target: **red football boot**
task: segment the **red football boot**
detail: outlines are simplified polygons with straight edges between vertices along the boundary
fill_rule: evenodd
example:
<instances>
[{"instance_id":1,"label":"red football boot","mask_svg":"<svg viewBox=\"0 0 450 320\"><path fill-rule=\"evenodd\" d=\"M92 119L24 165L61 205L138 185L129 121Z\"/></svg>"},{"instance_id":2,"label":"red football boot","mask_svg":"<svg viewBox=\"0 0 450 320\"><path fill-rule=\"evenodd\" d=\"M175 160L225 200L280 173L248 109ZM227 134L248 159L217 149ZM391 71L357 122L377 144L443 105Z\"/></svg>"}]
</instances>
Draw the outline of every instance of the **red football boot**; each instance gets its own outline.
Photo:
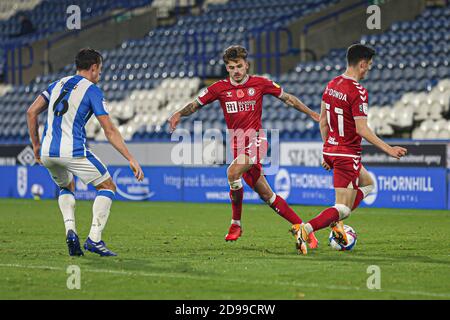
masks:
<instances>
[{"instance_id":1,"label":"red football boot","mask_svg":"<svg viewBox=\"0 0 450 320\"><path fill-rule=\"evenodd\" d=\"M225 241L236 241L242 234L242 229L239 225L235 224L232 224L229 229L229 231L225 238Z\"/></svg>"}]
</instances>

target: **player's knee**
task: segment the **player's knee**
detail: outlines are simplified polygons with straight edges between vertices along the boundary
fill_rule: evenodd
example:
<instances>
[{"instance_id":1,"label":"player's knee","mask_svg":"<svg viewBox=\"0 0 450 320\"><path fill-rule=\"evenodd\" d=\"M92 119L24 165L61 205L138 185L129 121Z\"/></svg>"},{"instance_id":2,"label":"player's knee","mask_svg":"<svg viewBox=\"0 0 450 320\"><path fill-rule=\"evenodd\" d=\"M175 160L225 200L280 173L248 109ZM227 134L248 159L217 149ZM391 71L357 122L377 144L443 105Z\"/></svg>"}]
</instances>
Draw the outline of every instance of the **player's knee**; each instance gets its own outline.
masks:
<instances>
[{"instance_id":1,"label":"player's knee","mask_svg":"<svg viewBox=\"0 0 450 320\"><path fill-rule=\"evenodd\" d=\"M116 186L112 179L110 177L109 179L98 185L96 187L97 190L101 190L103 189L110 190L115 193L116 191Z\"/></svg>"},{"instance_id":2,"label":"player's knee","mask_svg":"<svg viewBox=\"0 0 450 320\"><path fill-rule=\"evenodd\" d=\"M114 192L115 194L116 190L116 186L115 183L111 180L108 185L108 189Z\"/></svg>"},{"instance_id":3,"label":"player's knee","mask_svg":"<svg viewBox=\"0 0 450 320\"><path fill-rule=\"evenodd\" d=\"M75 190L75 181L73 177L72 179L67 189L68 189L72 192L76 191Z\"/></svg>"},{"instance_id":4,"label":"player's knee","mask_svg":"<svg viewBox=\"0 0 450 320\"><path fill-rule=\"evenodd\" d=\"M335 204L334 207L338 210L339 214L339 219L342 220L343 220L349 217L351 213L351 209L347 206L342 204Z\"/></svg>"},{"instance_id":5,"label":"player's knee","mask_svg":"<svg viewBox=\"0 0 450 320\"><path fill-rule=\"evenodd\" d=\"M61 190L67 190L73 193L75 190L75 182L73 178L72 178L65 181L61 184L59 184Z\"/></svg>"},{"instance_id":6,"label":"player's knee","mask_svg":"<svg viewBox=\"0 0 450 320\"><path fill-rule=\"evenodd\" d=\"M110 190L114 192L115 194L116 190L116 186L114 182L112 182L110 188Z\"/></svg>"},{"instance_id":7,"label":"player's knee","mask_svg":"<svg viewBox=\"0 0 450 320\"><path fill-rule=\"evenodd\" d=\"M230 166L229 168L228 166L227 174L229 182L236 181L241 179L241 175L239 171L237 170L232 166Z\"/></svg>"}]
</instances>

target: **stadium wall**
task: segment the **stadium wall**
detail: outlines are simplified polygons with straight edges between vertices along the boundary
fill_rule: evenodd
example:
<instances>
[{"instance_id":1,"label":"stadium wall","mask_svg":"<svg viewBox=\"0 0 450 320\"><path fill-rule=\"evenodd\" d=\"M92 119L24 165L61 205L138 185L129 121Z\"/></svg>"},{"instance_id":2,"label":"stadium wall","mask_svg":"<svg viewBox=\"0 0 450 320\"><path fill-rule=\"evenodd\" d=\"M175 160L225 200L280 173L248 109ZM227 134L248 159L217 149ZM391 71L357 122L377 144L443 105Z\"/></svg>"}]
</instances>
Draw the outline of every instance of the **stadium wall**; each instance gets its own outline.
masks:
<instances>
[{"instance_id":1,"label":"stadium wall","mask_svg":"<svg viewBox=\"0 0 450 320\"><path fill-rule=\"evenodd\" d=\"M229 202L228 185L226 174L227 165L175 166L170 158L175 143L130 143L129 147L144 166L145 178L143 182L137 183L128 165L108 143L98 143L90 145L93 151L107 164L112 177L117 186L117 199L123 201L163 201L186 202ZM448 142L389 141L408 148L408 155L400 161L392 161L370 145L363 145L363 162L376 183L374 191L364 201L361 206L387 208L433 209L450 209L450 148ZM282 142L279 148L280 166L274 170L275 175L266 175L269 183L275 191L290 203L302 205L332 205L334 201L333 181L332 174L321 169L322 153L322 144L316 140L309 142ZM0 176L2 180L0 187L0 198L33 198L32 189L42 190L42 199L55 199L58 194L58 189L44 167L34 165L34 155L30 146L6 145L0 147ZM95 189L76 180L76 199L93 200L96 195ZM245 191L245 201L251 203L261 203L259 196L246 186Z\"/></svg>"},{"instance_id":2,"label":"stadium wall","mask_svg":"<svg viewBox=\"0 0 450 320\"><path fill-rule=\"evenodd\" d=\"M116 200L127 201L159 201L182 202L229 202L228 185L226 175L227 166L209 167L144 167L145 179L141 182L137 182L128 166L110 166L109 170L117 187ZM450 187L447 177L447 168L434 168L412 167L401 168L393 167L367 167L376 182L375 190L363 201L362 207L425 209L450 209L449 197ZM269 183L276 192L291 204L306 205L334 205L334 195L332 174L316 167L281 166L276 175L267 176ZM58 189L45 168L38 166L0 166L2 181L0 188L0 198L33 198L32 190L42 190L41 199L55 199L58 194ZM97 193L92 186L87 186L77 179L76 184L76 198L80 200L93 200ZM245 203L262 203L257 194L245 186Z\"/></svg>"},{"instance_id":3,"label":"stadium wall","mask_svg":"<svg viewBox=\"0 0 450 320\"><path fill-rule=\"evenodd\" d=\"M408 155L404 157L401 161L389 157L376 148L368 144L363 144L363 162L369 166L402 167L447 167L447 163L450 158L450 144L443 142L403 140L387 140L389 143L403 146L408 149ZM289 142L280 142L278 150L280 162L281 166L292 166L321 167L322 155L322 143L318 141L293 141ZM151 166L173 166L178 164L173 161L172 156L172 152L178 142L166 143L163 142L159 143L128 143L129 148L136 158L142 165ZM107 142L93 142L88 146L96 155L102 159L107 159L106 164L111 165L124 166L128 165L127 161ZM225 148L225 154L223 158L209 159L205 154L201 163L196 162L195 153L206 151L206 147L211 141L199 137L197 143L194 137L193 144L188 144L191 152L189 159L191 163L207 165L212 163L221 164L226 163L222 160L227 158L227 153L229 148ZM448 166L450 169L450 162Z\"/></svg>"}]
</instances>

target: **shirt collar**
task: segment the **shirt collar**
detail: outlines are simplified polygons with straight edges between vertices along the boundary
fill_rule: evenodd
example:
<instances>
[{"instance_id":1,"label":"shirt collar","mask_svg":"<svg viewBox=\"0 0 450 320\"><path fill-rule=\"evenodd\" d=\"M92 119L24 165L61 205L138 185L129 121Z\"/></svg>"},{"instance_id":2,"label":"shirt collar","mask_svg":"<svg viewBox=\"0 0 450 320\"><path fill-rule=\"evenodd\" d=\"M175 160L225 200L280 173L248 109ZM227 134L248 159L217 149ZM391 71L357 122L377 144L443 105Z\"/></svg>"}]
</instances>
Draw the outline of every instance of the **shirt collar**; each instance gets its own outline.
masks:
<instances>
[{"instance_id":1,"label":"shirt collar","mask_svg":"<svg viewBox=\"0 0 450 320\"><path fill-rule=\"evenodd\" d=\"M340 75L344 78L352 80L356 82L359 82L357 80L344 74Z\"/></svg>"},{"instance_id":2,"label":"shirt collar","mask_svg":"<svg viewBox=\"0 0 450 320\"><path fill-rule=\"evenodd\" d=\"M239 83L235 82L231 77L229 79L231 84L234 86L244 85L249 79L249 75L247 74L243 80Z\"/></svg>"}]
</instances>

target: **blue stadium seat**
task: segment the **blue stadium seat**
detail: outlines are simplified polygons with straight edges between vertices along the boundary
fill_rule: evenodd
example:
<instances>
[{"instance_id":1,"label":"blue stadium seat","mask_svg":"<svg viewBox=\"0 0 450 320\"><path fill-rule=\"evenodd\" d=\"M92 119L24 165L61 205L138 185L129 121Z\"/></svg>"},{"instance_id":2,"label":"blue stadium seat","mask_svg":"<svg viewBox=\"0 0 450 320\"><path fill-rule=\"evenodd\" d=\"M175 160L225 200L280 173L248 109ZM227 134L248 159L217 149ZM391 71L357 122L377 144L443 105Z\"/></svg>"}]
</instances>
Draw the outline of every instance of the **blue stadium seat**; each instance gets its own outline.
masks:
<instances>
[{"instance_id":1,"label":"blue stadium seat","mask_svg":"<svg viewBox=\"0 0 450 320\"><path fill-rule=\"evenodd\" d=\"M205 35L206 45L197 52L211 56L211 63L205 67L207 77L222 77L223 66L218 62L222 45L244 41L245 30L268 23L298 8L302 10L295 18L337 2L329 0L318 0L301 2L294 0L282 0L276 4L269 0L262 0L257 3L244 0L236 0L224 5L211 5L206 12L197 16L187 15L180 17L176 25L157 28L149 32L145 38L127 41L118 48L104 52L105 66L101 85L107 99L120 101L127 97L129 91L154 88L162 79L178 75L186 76L195 72L196 61L186 58L185 36L201 28L216 35ZM369 89L371 104L394 104L405 91L425 90L437 80L449 77L448 57L450 34L442 29L449 24L449 7L442 9L426 9L415 21L394 22L388 32L376 35L363 35L361 42L376 46L377 54L373 68L364 84ZM332 50L320 60L297 65L295 69L282 75L279 80L285 90L299 96L303 102L315 110L319 110L322 93L327 82L345 70L345 49L338 48ZM0 124L10 123L14 126L1 126L0 139L27 139L27 134L23 132L24 118L16 116L17 112L31 103L32 99L52 81L74 71L73 65L68 65L53 75L37 77L31 86L16 87L14 91L0 98ZM264 124L282 128L282 137L319 139L317 127L307 128L308 120L304 114L282 107L282 103L276 100L265 100ZM41 19L44 27L65 17L44 14L40 10L49 4L44 2L31 12L32 19ZM218 127L217 116L222 117L220 107L216 106L199 116L208 126ZM118 5L106 0L96 1L86 16L92 17ZM159 132L138 131L133 139L166 139L168 134L163 130ZM19 27L13 16L0 30L14 31ZM146 4L150 0L131 0L130 4ZM196 54L193 44L186 49L189 54ZM63 6L69 0L63 0L59 5Z\"/></svg>"}]
</instances>

